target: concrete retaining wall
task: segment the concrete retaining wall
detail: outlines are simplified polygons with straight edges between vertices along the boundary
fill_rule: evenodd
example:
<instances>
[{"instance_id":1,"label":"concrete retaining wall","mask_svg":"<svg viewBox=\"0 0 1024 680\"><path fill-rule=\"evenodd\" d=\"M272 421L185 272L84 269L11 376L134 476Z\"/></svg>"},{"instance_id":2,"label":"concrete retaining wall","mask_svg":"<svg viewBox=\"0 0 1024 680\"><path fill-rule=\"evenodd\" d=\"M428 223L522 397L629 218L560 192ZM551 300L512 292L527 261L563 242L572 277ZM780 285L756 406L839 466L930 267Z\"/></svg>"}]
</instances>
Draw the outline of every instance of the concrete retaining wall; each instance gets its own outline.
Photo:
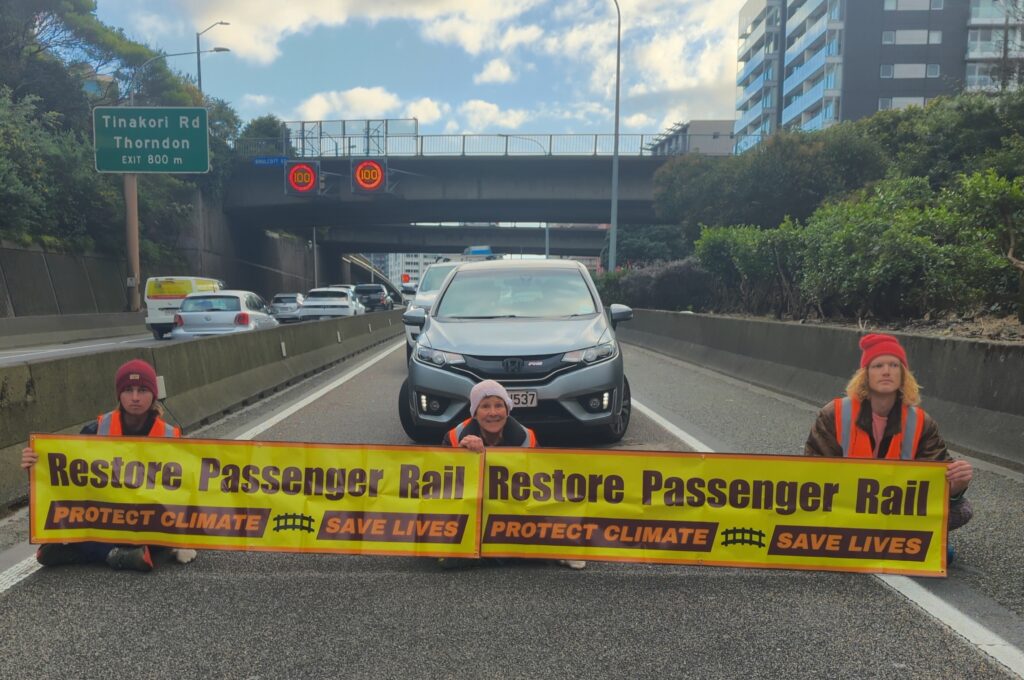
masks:
<instances>
[{"instance_id":1,"label":"concrete retaining wall","mask_svg":"<svg viewBox=\"0 0 1024 680\"><path fill-rule=\"evenodd\" d=\"M861 334L857 330L674 312L636 310L634 320L618 326L620 339L793 396L821 404L842 394L847 381L857 367L860 354L857 343ZM922 387L922 407L935 417L946 440L958 449L1024 464L1024 346L894 333L906 348L911 366Z\"/></svg>"},{"instance_id":2,"label":"concrete retaining wall","mask_svg":"<svg viewBox=\"0 0 1024 680\"><path fill-rule=\"evenodd\" d=\"M11 318L0 318L0 349L8 349L18 347L28 347L44 344L148 333L145 324L145 313L123 313L31 316Z\"/></svg>"},{"instance_id":3,"label":"concrete retaining wall","mask_svg":"<svg viewBox=\"0 0 1024 680\"><path fill-rule=\"evenodd\" d=\"M64 315L120 312L127 308L125 289L126 269L123 261L115 258L45 252L36 247L23 248L0 246L0 318L42 315Z\"/></svg>"},{"instance_id":4,"label":"concrete retaining wall","mask_svg":"<svg viewBox=\"0 0 1024 680\"><path fill-rule=\"evenodd\" d=\"M261 331L133 350L120 350L0 368L0 504L7 505L26 495L26 476L19 468L20 452L30 433L77 433L83 424L116 405L112 378L118 366L133 357L149 361L164 379L168 397L166 401L169 419L182 426L186 432L213 418L335 363L404 334L400 310L348 318L299 324ZM281 355L284 342L287 356Z\"/></svg>"}]
</instances>

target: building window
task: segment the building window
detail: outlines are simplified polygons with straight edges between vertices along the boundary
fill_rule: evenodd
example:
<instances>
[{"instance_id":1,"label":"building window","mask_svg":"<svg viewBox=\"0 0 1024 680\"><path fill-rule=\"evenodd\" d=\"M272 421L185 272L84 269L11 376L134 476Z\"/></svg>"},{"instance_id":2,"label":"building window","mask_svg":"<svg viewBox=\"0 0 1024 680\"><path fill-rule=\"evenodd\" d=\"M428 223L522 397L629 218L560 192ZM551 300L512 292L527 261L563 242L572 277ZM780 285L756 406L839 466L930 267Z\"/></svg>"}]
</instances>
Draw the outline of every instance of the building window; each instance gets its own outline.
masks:
<instances>
[{"instance_id":1,"label":"building window","mask_svg":"<svg viewBox=\"0 0 1024 680\"><path fill-rule=\"evenodd\" d=\"M926 77L926 64L895 64L893 77L899 79L917 79Z\"/></svg>"},{"instance_id":2,"label":"building window","mask_svg":"<svg viewBox=\"0 0 1024 680\"><path fill-rule=\"evenodd\" d=\"M892 98L879 98L878 110L882 111L883 110L888 110L892 108Z\"/></svg>"},{"instance_id":3,"label":"building window","mask_svg":"<svg viewBox=\"0 0 1024 680\"><path fill-rule=\"evenodd\" d=\"M926 77L931 78L936 78L940 77L940 64L927 64Z\"/></svg>"},{"instance_id":4,"label":"building window","mask_svg":"<svg viewBox=\"0 0 1024 680\"><path fill-rule=\"evenodd\" d=\"M894 74L894 64L881 64L880 67L880 78L887 79L893 78Z\"/></svg>"},{"instance_id":5,"label":"building window","mask_svg":"<svg viewBox=\"0 0 1024 680\"><path fill-rule=\"evenodd\" d=\"M942 44L942 31L928 31L928 43L933 45Z\"/></svg>"},{"instance_id":6,"label":"building window","mask_svg":"<svg viewBox=\"0 0 1024 680\"><path fill-rule=\"evenodd\" d=\"M895 31L888 30L890 31L882 31L882 45L890 45L895 44Z\"/></svg>"},{"instance_id":7,"label":"building window","mask_svg":"<svg viewBox=\"0 0 1024 680\"><path fill-rule=\"evenodd\" d=\"M941 9L942 0L884 0L884 10L914 11L926 11L929 9ZM934 6L938 1L939 7Z\"/></svg>"}]
</instances>

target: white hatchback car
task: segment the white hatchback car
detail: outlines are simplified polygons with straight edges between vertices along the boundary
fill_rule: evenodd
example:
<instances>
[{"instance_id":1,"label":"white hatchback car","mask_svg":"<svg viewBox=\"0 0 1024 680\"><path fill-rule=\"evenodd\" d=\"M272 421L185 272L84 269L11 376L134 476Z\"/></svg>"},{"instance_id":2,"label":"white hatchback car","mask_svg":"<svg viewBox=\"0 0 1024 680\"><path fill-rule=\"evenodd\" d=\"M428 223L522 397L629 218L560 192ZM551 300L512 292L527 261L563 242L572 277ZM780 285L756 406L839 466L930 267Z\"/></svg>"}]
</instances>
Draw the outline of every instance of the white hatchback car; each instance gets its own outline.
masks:
<instances>
[{"instance_id":1,"label":"white hatchback car","mask_svg":"<svg viewBox=\"0 0 1024 680\"><path fill-rule=\"evenodd\" d=\"M326 288L316 288L309 291L299 312L299 319L303 321L340 317L354 316L360 313L358 302L353 300L349 291L341 288L328 287Z\"/></svg>"},{"instance_id":2,"label":"white hatchback car","mask_svg":"<svg viewBox=\"0 0 1024 680\"><path fill-rule=\"evenodd\" d=\"M250 291L230 290L221 290L215 292L193 293L184 298L174 318L174 327L171 332L172 338L183 338L227 334L250 331L279 326L278 322L269 312L269 308L260 296Z\"/></svg>"}]
</instances>

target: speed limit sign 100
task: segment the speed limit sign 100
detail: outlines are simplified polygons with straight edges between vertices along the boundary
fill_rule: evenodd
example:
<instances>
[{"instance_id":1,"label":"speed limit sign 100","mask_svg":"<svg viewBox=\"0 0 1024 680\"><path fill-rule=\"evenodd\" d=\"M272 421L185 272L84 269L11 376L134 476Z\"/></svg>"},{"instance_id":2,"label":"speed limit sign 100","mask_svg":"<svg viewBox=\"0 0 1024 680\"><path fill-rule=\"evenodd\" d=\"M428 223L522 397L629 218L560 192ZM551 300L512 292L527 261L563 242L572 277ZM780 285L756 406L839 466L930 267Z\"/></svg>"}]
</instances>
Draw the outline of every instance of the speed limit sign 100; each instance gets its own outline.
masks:
<instances>
[{"instance_id":1,"label":"speed limit sign 100","mask_svg":"<svg viewBox=\"0 0 1024 680\"><path fill-rule=\"evenodd\" d=\"M364 160L356 165L353 174L355 182L358 188L364 191L376 191L384 184L385 176L385 172L383 167L378 161L372 160Z\"/></svg>"}]
</instances>

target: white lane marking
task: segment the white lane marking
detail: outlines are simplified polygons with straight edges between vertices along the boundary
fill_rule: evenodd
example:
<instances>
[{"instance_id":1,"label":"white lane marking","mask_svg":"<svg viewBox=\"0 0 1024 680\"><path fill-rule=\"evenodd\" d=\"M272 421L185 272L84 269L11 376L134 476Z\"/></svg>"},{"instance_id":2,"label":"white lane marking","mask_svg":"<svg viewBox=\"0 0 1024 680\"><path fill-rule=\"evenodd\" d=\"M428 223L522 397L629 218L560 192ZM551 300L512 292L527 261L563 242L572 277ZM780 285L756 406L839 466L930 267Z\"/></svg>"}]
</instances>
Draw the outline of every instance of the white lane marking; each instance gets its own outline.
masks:
<instances>
[{"instance_id":1,"label":"white lane marking","mask_svg":"<svg viewBox=\"0 0 1024 680\"><path fill-rule=\"evenodd\" d=\"M9 589L28 576L43 566L38 563L34 555L27 558L0 574L0 594Z\"/></svg>"},{"instance_id":2,"label":"white lane marking","mask_svg":"<svg viewBox=\"0 0 1024 680\"><path fill-rule=\"evenodd\" d=\"M632 407L640 412L681 441L687 446L690 451L706 453L714 453L713 449L709 448L698 439L675 425L654 411L632 398L631 403Z\"/></svg>"},{"instance_id":3,"label":"white lane marking","mask_svg":"<svg viewBox=\"0 0 1024 680\"><path fill-rule=\"evenodd\" d=\"M371 367L405 344L404 337L401 342L391 346L376 355L355 369L345 374L311 394L256 426L235 437L238 440L249 440L274 426L328 393Z\"/></svg>"},{"instance_id":4,"label":"white lane marking","mask_svg":"<svg viewBox=\"0 0 1024 680\"><path fill-rule=\"evenodd\" d=\"M5 359L14 359L20 357L24 357L63 352L76 351L127 343L136 341L149 336L134 336L126 340L122 340L113 342L108 342L89 345L70 345L58 348L46 350L37 350L29 352L23 352L15 354L8 354L0 352L0 358Z\"/></svg>"},{"instance_id":5,"label":"white lane marking","mask_svg":"<svg viewBox=\"0 0 1024 680\"><path fill-rule=\"evenodd\" d=\"M974 619L960 612L955 608L923 587L911 578L906 576L881 574L875 576L888 586L915 604L936 619L948 626L1019 676L1024 678L1024 652Z\"/></svg>"},{"instance_id":6,"label":"white lane marking","mask_svg":"<svg viewBox=\"0 0 1024 680\"><path fill-rule=\"evenodd\" d=\"M908 577L875 573L875 577L961 636L978 648L1018 675L1024 678L1024 651L1017 647L974 619L964 614ZM659 414L633 400L631 405L695 451L713 453L712 449Z\"/></svg>"}]
</instances>

